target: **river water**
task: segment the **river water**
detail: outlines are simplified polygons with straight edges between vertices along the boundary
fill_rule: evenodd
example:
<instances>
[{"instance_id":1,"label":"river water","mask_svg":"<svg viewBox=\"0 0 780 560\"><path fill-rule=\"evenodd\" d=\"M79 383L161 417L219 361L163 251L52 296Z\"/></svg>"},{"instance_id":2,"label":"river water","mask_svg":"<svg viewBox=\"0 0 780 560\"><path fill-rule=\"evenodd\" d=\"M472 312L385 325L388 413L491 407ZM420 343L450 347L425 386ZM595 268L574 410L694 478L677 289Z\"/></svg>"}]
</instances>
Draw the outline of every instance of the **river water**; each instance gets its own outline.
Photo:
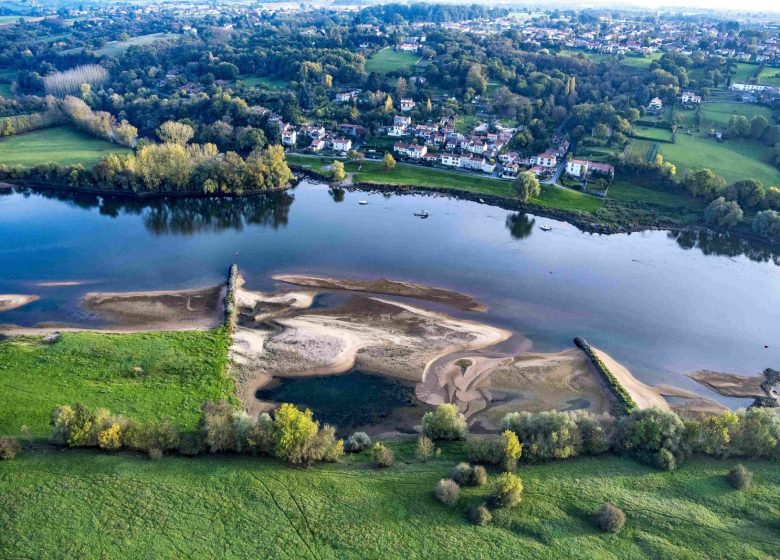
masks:
<instances>
[{"instance_id":1,"label":"river water","mask_svg":"<svg viewBox=\"0 0 780 560\"><path fill-rule=\"evenodd\" d=\"M349 192L334 196L326 186L304 182L292 191L268 198L125 201L88 196L26 191L0 191L0 293L38 294L41 300L0 315L0 322L33 325L42 322L90 323L78 305L80 296L89 291L154 290L204 286L223 281L229 264L238 263L252 289L273 289L272 273L300 273L347 277L383 277L408 280L469 293L490 307L486 313L453 313L506 327L530 339L537 351L555 351L570 347L572 337L580 335L627 365L640 379L655 384L666 382L701 390L682 374L704 368L751 375L780 363L780 251L753 242L710 235L656 231L606 236L584 233L563 222L516 213L484 204L431 195L390 195ZM38 286L42 282L85 282L74 286ZM421 208L431 213L427 220L412 215Z\"/></svg>"}]
</instances>

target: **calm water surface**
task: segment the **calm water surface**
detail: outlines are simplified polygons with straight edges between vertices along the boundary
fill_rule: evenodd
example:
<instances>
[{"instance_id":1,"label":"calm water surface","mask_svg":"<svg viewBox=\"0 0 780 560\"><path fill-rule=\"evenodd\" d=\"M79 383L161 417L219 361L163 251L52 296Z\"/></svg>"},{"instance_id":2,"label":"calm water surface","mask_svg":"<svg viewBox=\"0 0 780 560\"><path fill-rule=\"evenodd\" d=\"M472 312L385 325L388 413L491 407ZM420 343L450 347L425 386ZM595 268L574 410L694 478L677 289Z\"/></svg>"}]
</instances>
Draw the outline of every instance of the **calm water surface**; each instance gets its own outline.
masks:
<instances>
[{"instance_id":1,"label":"calm water surface","mask_svg":"<svg viewBox=\"0 0 780 560\"><path fill-rule=\"evenodd\" d=\"M604 236L583 233L566 223L516 213L477 203L435 196L346 193L338 202L325 186L304 183L289 193L272 198L131 202L28 192L6 192L0 195L0 293L28 293L42 296L37 303L0 315L0 322L33 325L42 321L89 322L77 305L83 292L195 287L223 281L227 267L236 261L253 289L273 289L272 273L306 273L339 276L400 278L471 293L491 308L486 314L466 314L513 330L531 339L536 350L551 351L570 347L572 337L580 334L627 365L643 380L700 389L681 374L703 368L754 374L767 367L780 367L780 260L770 247L718 237L660 232ZM74 287L39 287L38 282L87 281ZM413 217L413 212L424 208L432 214L426 221ZM550 233L538 229L543 224L552 226ZM370 201L365 207L356 204L361 198Z\"/></svg>"}]
</instances>

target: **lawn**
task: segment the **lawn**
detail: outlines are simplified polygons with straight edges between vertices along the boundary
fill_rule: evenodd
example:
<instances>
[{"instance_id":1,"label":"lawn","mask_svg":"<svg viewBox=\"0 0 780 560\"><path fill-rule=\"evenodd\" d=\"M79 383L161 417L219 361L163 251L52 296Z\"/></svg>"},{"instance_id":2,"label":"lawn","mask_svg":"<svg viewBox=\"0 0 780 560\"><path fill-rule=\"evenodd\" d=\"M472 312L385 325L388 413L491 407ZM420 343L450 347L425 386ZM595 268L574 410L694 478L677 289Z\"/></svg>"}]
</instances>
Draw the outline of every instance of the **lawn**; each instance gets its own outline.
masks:
<instances>
[{"instance_id":1,"label":"lawn","mask_svg":"<svg viewBox=\"0 0 780 560\"><path fill-rule=\"evenodd\" d=\"M736 63L736 73L733 75L732 82L737 83L746 83L755 75L758 70L758 66L754 64L742 63Z\"/></svg>"},{"instance_id":2,"label":"lawn","mask_svg":"<svg viewBox=\"0 0 780 560\"><path fill-rule=\"evenodd\" d=\"M648 56L636 56L628 55L622 60L622 64L630 67L642 69L648 69L652 62L661 58L663 53L654 53Z\"/></svg>"},{"instance_id":3,"label":"lawn","mask_svg":"<svg viewBox=\"0 0 780 560\"><path fill-rule=\"evenodd\" d=\"M672 139L672 134L671 130L665 128L644 126L642 125L637 125L634 129L636 136L656 141L666 141L670 142Z\"/></svg>"},{"instance_id":4,"label":"lawn","mask_svg":"<svg viewBox=\"0 0 780 560\"><path fill-rule=\"evenodd\" d=\"M248 87L258 87L276 90L286 89L288 84L286 80L274 78L269 76L260 76L248 75L239 77L237 81L241 82Z\"/></svg>"},{"instance_id":5,"label":"lawn","mask_svg":"<svg viewBox=\"0 0 780 560\"><path fill-rule=\"evenodd\" d=\"M0 83L0 97L11 97L11 86L10 84Z\"/></svg>"},{"instance_id":6,"label":"lawn","mask_svg":"<svg viewBox=\"0 0 780 560\"><path fill-rule=\"evenodd\" d=\"M780 86L780 68L774 67L765 67L761 72L758 77L758 83L764 85L776 86Z\"/></svg>"},{"instance_id":7,"label":"lawn","mask_svg":"<svg viewBox=\"0 0 780 560\"><path fill-rule=\"evenodd\" d=\"M515 197L510 181L450 170L424 167L400 163L391 172L384 171L382 162L366 160L345 163L346 171L352 173L354 183L403 186L436 189L447 189L481 195L492 196L511 199ZM530 203L547 208L562 210L592 212L603 206L603 200L568 189L546 185L542 185L540 197L533 199ZM303 167L320 174L325 174L325 167L332 163L334 158L293 155L287 155L288 164Z\"/></svg>"},{"instance_id":8,"label":"lawn","mask_svg":"<svg viewBox=\"0 0 780 560\"><path fill-rule=\"evenodd\" d=\"M387 47L375 53L366 61L365 66L366 72L389 73L412 67L420 57L414 54L394 51L391 47Z\"/></svg>"},{"instance_id":9,"label":"lawn","mask_svg":"<svg viewBox=\"0 0 780 560\"><path fill-rule=\"evenodd\" d=\"M616 180L609 190L608 199L621 202L649 204L675 209L682 208L701 211L706 205L705 203L688 195L681 187L679 192L662 191L645 187L623 180Z\"/></svg>"},{"instance_id":10,"label":"lawn","mask_svg":"<svg viewBox=\"0 0 780 560\"><path fill-rule=\"evenodd\" d=\"M630 156L645 161L651 161L654 159L658 149L659 144L658 143L645 140L639 140L635 139L630 142L627 149Z\"/></svg>"},{"instance_id":11,"label":"lawn","mask_svg":"<svg viewBox=\"0 0 780 560\"><path fill-rule=\"evenodd\" d=\"M132 46L140 46L152 44L159 41L163 41L174 40L182 37L182 35L170 33L154 33L150 34L132 37L125 41L109 41L103 46L94 50L95 56L114 56L122 52ZM83 51L82 47L64 50L60 53L66 55L73 54L77 54Z\"/></svg>"},{"instance_id":12,"label":"lawn","mask_svg":"<svg viewBox=\"0 0 780 560\"><path fill-rule=\"evenodd\" d=\"M54 127L0 139L0 164L30 166L41 163L54 162L65 165L78 164L90 167L102 160L108 153L128 153L128 149L101 139L96 138L67 127Z\"/></svg>"},{"instance_id":13,"label":"lawn","mask_svg":"<svg viewBox=\"0 0 780 560\"><path fill-rule=\"evenodd\" d=\"M410 444L395 445L397 465L382 472L367 467L363 456L345 457L341 464L296 469L265 459L223 456L198 458L167 457L155 462L138 456L64 450L33 451L0 465L0 558L260 558L419 559L460 558L484 559L533 558L611 559L620 558L717 558L776 559L780 544L776 521L780 505L780 471L774 462L746 462L755 475L753 489L739 493L728 486L723 476L737 461L692 459L672 474L658 471L626 459L610 457L588 458L522 467L524 499L514 510L496 512L491 526L477 527L465 521L468 508L485 502L488 488L464 488L458 503L450 509L433 500L432 489L436 481L449 475L456 461L451 453L425 464L413 460ZM592 513L608 500L627 512L627 527L618 534L602 534L593 527Z\"/></svg>"},{"instance_id":14,"label":"lawn","mask_svg":"<svg viewBox=\"0 0 780 560\"><path fill-rule=\"evenodd\" d=\"M767 161L768 151L766 147L756 142L744 140L730 140L720 143L712 138L682 134L678 134L676 144L659 144L659 150L665 159L678 166L678 175L689 169L709 168L731 183L744 179L754 179L760 181L765 185L780 185L780 171Z\"/></svg>"},{"instance_id":15,"label":"lawn","mask_svg":"<svg viewBox=\"0 0 780 560\"><path fill-rule=\"evenodd\" d=\"M0 342L0 434L17 434L25 424L39 437L48 435L50 414L54 406L82 401L92 407L106 407L115 412L141 419L170 417L179 428L194 429L199 415L199 408L204 400L226 398L233 394L233 384L225 375L227 339L222 329L213 331L124 334L86 333L63 333L58 341L48 345L39 338L10 339Z\"/></svg>"}]
</instances>

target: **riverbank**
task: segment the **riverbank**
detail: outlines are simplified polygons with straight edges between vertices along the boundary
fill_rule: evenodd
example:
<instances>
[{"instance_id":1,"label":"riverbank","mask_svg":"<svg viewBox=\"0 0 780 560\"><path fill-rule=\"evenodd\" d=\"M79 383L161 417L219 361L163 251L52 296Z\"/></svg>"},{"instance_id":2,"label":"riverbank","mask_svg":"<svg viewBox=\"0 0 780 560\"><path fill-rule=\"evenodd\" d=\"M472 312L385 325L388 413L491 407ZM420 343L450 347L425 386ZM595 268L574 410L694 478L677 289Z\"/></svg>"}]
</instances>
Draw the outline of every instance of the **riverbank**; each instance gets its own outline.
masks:
<instances>
[{"instance_id":1,"label":"riverbank","mask_svg":"<svg viewBox=\"0 0 780 560\"><path fill-rule=\"evenodd\" d=\"M21 307L40 299L37 295L2 294L1 294L0 295L0 312L7 311Z\"/></svg>"}]
</instances>

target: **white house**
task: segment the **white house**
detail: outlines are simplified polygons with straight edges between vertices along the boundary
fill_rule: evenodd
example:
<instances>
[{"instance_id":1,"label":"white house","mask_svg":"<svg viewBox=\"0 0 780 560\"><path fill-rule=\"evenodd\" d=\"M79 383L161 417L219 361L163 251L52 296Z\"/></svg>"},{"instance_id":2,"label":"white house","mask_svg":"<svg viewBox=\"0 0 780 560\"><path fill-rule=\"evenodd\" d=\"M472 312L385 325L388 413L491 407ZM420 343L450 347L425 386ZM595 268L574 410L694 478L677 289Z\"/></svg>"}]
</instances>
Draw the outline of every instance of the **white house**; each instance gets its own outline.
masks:
<instances>
[{"instance_id":1,"label":"white house","mask_svg":"<svg viewBox=\"0 0 780 560\"><path fill-rule=\"evenodd\" d=\"M322 150L325 146L325 141L321 139L316 139L311 142L309 149L313 152L318 152Z\"/></svg>"},{"instance_id":2,"label":"white house","mask_svg":"<svg viewBox=\"0 0 780 560\"><path fill-rule=\"evenodd\" d=\"M681 96L681 100L683 104L700 104L702 100L701 96L698 95L690 91L684 91Z\"/></svg>"},{"instance_id":3,"label":"white house","mask_svg":"<svg viewBox=\"0 0 780 560\"><path fill-rule=\"evenodd\" d=\"M334 151L339 151L344 152L348 151L352 149L352 140L343 138L334 138L332 141L332 146Z\"/></svg>"},{"instance_id":4,"label":"white house","mask_svg":"<svg viewBox=\"0 0 780 560\"><path fill-rule=\"evenodd\" d=\"M395 115L392 127L388 130L388 135L393 136L402 136L406 134L408 129L411 124L411 117L404 116L400 115Z\"/></svg>"},{"instance_id":5,"label":"white house","mask_svg":"<svg viewBox=\"0 0 780 560\"><path fill-rule=\"evenodd\" d=\"M440 160L443 165L454 167L461 167L461 162L462 158L461 155L448 153L444 153L440 155Z\"/></svg>"},{"instance_id":6,"label":"white house","mask_svg":"<svg viewBox=\"0 0 780 560\"><path fill-rule=\"evenodd\" d=\"M663 103L661 99L655 96L650 102L648 106L648 112L655 113L660 113L663 109Z\"/></svg>"},{"instance_id":7,"label":"white house","mask_svg":"<svg viewBox=\"0 0 780 560\"><path fill-rule=\"evenodd\" d=\"M286 124L280 129L282 144L285 145L292 146L296 144L297 140L297 133L294 127L290 124Z\"/></svg>"},{"instance_id":8,"label":"white house","mask_svg":"<svg viewBox=\"0 0 780 560\"><path fill-rule=\"evenodd\" d=\"M411 53L416 53L420 46L416 43L405 42L405 43L396 44L395 49L397 51Z\"/></svg>"},{"instance_id":9,"label":"white house","mask_svg":"<svg viewBox=\"0 0 780 560\"><path fill-rule=\"evenodd\" d=\"M558 156L556 151L550 149L538 155L530 157L530 161L531 165L536 166L547 168L553 168L557 166L558 160Z\"/></svg>"},{"instance_id":10,"label":"white house","mask_svg":"<svg viewBox=\"0 0 780 560\"><path fill-rule=\"evenodd\" d=\"M735 91L758 93L764 92L768 90L773 89L771 86L755 84L733 83L730 88Z\"/></svg>"},{"instance_id":11,"label":"white house","mask_svg":"<svg viewBox=\"0 0 780 560\"><path fill-rule=\"evenodd\" d=\"M394 145L394 151L400 155L413 159L419 159L424 157L427 152L427 148L425 145L409 144L401 142L396 142Z\"/></svg>"},{"instance_id":12,"label":"white house","mask_svg":"<svg viewBox=\"0 0 780 560\"><path fill-rule=\"evenodd\" d=\"M571 176L581 178L587 175L589 166L589 162L584 160L579 160L573 159L568 161L566 167L566 173Z\"/></svg>"},{"instance_id":13,"label":"white house","mask_svg":"<svg viewBox=\"0 0 780 560\"><path fill-rule=\"evenodd\" d=\"M416 105L415 101L409 98L402 98L400 102L400 108L402 112L407 112L412 110Z\"/></svg>"}]
</instances>

